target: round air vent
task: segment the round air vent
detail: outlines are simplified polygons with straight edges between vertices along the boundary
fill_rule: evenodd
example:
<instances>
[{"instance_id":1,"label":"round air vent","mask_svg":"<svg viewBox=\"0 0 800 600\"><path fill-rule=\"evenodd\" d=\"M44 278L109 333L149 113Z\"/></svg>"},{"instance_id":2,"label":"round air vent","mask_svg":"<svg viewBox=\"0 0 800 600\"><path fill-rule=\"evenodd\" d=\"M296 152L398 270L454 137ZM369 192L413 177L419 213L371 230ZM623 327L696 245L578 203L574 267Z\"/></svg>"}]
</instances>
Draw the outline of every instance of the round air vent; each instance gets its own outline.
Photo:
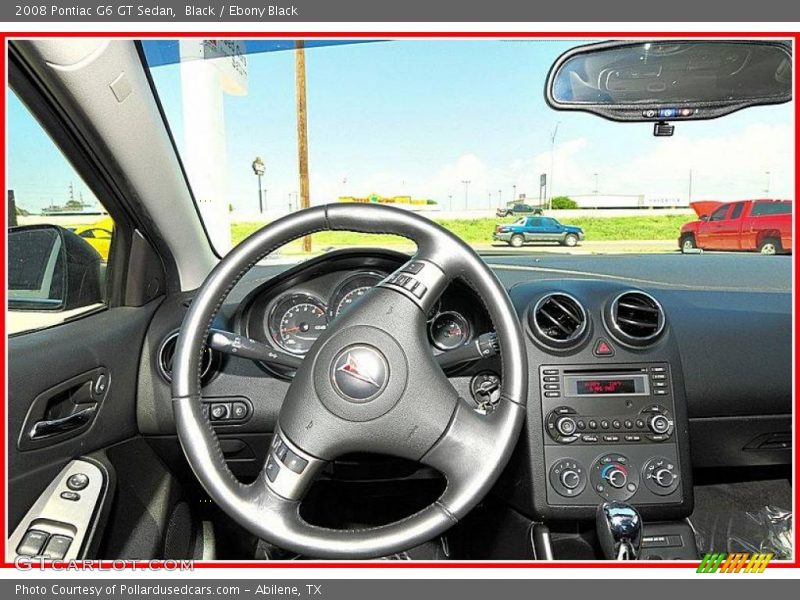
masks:
<instances>
[{"instance_id":1,"label":"round air vent","mask_svg":"<svg viewBox=\"0 0 800 600\"><path fill-rule=\"evenodd\" d=\"M165 338L158 350L157 361L158 368L161 375L167 382L172 382L172 377L173 361L177 343L179 332L175 331ZM216 353L206 346L203 352L201 366L201 381L204 385L212 378L215 372L214 368L216 360Z\"/></svg>"},{"instance_id":2,"label":"round air vent","mask_svg":"<svg viewBox=\"0 0 800 600\"><path fill-rule=\"evenodd\" d=\"M615 298L610 307L608 317L611 333L621 342L636 346L643 346L653 342L662 332L665 325L665 316L661 306L651 295L638 291L624 292Z\"/></svg>"},{"instance_id":3,"label":"round air vent","mask_svg":"<svg viewBox=\"0 0 800 600\"><path fill-rule=\"evenodd\" d=\"M578 300L566 293L551 293L539 300L529 314L528 318L530 326L535 338L543 344L552 348L563 349L573 347L582 341L587 330L588 317L585 310Z\"/></svg>"}]
</instances>

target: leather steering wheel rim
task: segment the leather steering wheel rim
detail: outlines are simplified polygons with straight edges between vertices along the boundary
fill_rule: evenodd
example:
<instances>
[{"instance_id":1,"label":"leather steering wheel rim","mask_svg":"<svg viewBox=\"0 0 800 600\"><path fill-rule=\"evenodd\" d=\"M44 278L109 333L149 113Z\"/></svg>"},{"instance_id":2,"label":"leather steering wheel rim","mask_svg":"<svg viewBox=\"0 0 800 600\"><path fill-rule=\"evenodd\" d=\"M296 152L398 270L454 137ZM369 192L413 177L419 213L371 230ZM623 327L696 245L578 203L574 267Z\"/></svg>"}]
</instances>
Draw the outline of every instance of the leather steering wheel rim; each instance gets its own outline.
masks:
<instances>
[{"instance_id":1,"label":"leather steering wheel rim","mask_svg":"<svg viewBox=\"0 0 800 600\"><path fill-rule=\"evenodd\" d=\"M197 293L183 321L175 353L172 394L177 433L188 463L211 498L231 517L255 536L307 556L338 559L371 558L403 551L439 535L466 515L487 493L512 455L524 419L527 394L527 354L517 316L505 289L491 270L469 246L433 221L401 209L377 205L339 204L315 207L288 215L262 228L237 246L215 267ZM417 242L418 254L328 327L306 356L293 381L282 406L267 464L253 483L242 484L228 469L215 433L202 409L200 373L201 357L212 322L228 293L248 270L272 251L301 236L325 230L396 234ZM435 502L401 521L362 529L329 529L309 524L300 516L299 505L315 474L329 461L346 452L361 450L398 455L434 467L446 477L446 489ZM496 331L501 360L501 396L493 412L479 415L471 401L460 398L434 360L423 328L428 309L454 277L466 281L483 302ZM374 376L356 371L355 356L371 369Z\"/></svg>"}]
</instances>

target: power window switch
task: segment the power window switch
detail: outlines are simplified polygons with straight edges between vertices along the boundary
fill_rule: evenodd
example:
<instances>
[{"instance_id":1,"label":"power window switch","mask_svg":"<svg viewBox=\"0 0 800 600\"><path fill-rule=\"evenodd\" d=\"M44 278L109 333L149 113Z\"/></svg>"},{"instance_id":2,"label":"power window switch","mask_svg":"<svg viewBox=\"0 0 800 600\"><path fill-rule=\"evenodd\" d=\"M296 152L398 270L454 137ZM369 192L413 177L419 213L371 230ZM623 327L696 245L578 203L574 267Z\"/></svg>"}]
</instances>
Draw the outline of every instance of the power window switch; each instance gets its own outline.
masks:
<instances>
[{"instance_id":1,"label":"power window switch","mask_svg":"<svg viewBox=\"0 0 800 600\"><path fill-rule=\"evenodd\" d=\"M47 540L49 535L48 533L38 530L31 529L26 532L16 550L16 552L19 556L34 557L39 555Z\"/></svg>"},{"instance_id":2,"label":"power window switch","mask_svg":"<svg viewBox=\"0 0 800 600\"><path fill-rule=\"evenodd\" d=\"M76 492L68 491L64 491L59 495L62 499L70 501L75 502L79 501L81 496Z\"/></svg>"},{"instance_id":3,"label":"power window switch","mask_svg":"<svg viewBox=\"0 0 800 600\"><path fill-rule=\"evenodd\" d=\"M45 559L56 560L62 560L65 556L73 540L73 538L63 535L54 535L50 537L42 555Z\"/></svg>"}]
</instances>

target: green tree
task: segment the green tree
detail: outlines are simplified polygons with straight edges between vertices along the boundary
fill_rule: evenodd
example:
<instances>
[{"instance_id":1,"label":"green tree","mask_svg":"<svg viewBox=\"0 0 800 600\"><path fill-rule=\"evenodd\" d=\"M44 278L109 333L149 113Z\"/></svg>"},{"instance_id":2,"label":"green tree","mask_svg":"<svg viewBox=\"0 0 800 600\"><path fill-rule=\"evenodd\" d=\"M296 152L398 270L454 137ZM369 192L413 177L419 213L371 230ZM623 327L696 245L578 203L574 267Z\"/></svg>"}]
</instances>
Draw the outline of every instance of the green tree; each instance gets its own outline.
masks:
<instances>
[{"instance_id":1,"label":"green tree","mask_svg":"<svg viewBox=\"0 0 800 600\"><path fill-rule=\"evenodd\" d=\"M559 196L552 198L552 209L577 209L578 207L577 203L574 200L567 196Z\"/></svg>"}]
</instances>

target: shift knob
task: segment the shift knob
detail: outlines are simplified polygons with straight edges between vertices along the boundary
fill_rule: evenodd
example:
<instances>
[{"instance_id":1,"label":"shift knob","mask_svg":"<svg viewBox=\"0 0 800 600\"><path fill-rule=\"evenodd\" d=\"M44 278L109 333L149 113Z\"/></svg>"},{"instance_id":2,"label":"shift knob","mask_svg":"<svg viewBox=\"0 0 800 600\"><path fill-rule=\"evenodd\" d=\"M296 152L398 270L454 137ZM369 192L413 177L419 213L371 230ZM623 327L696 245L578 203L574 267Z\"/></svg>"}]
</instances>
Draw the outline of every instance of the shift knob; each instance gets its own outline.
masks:
<instances>
[{"instance_id":1,"label":"shift knob","mask_svg":"<svg viewBox=\"0 0 800 600\"><path fill-rule=\"evenodd\" d=\"M599 542L605 558L609 560L634 560L638 558L641 542L642 520L637 510L632 506L623 502L607 502L599 505L596 514L596 528Z\"/></svg>"}]
</instances>

